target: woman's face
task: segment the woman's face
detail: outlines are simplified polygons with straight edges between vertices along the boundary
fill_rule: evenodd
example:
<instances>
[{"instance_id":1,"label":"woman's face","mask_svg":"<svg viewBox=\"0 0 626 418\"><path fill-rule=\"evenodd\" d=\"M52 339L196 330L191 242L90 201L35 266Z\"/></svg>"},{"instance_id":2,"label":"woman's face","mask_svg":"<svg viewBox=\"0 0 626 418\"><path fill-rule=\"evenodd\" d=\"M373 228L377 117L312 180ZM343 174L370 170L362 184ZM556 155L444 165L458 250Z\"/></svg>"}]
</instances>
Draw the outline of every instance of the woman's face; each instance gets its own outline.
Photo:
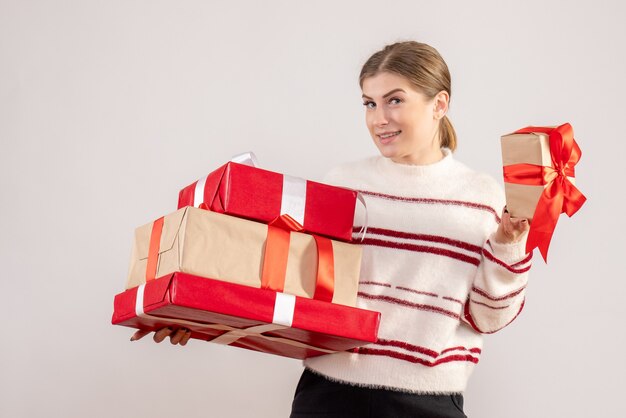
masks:
<instances>
[{"instance_id":1,"label":"woman's face","mask_svg":"<svg viewBox=\"0 0 626 418\"><path fill-rule=\"evenodd\" d=\"M430 164L440 160L444 156L441 151L438 131L440 119L446 114L449 95L445 91L440 93L434 98L429 100L425 95L415 89L405 77L387 72L381 72L374 76L364 79L362 89L366 118L366 124L373 140L382 155L398 163L409 164Z\"/></svg>"}]
</instances>

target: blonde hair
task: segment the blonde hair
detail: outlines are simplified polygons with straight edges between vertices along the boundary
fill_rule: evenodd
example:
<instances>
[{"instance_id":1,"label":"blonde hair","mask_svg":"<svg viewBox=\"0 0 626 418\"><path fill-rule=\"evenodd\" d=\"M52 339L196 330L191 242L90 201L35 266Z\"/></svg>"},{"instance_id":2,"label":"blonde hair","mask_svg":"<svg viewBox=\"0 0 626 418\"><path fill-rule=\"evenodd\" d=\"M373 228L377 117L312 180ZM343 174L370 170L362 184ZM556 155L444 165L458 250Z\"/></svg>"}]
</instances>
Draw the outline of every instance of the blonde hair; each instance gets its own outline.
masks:
<instances>
[{"instance_id":1,"label":"blonde hair","mask_svg":"<svg viewBox=\"0 0 626 418\"><path fill-rule=\"evenodd\" d=\"M404 77L429 99L433 99L439 92L445 91L451 96L451 77L446 63L436 49L426 44L413 41L406 41L387 45L381 50L373 54L363 65L359 78L359 83L362 89L365 79L376 75L382 72L390 72ZM440 138L440 146L454 151L457 146L457 140L456 133L448 117L444 115L439 124Z\"/></svg>"}]
</instances>

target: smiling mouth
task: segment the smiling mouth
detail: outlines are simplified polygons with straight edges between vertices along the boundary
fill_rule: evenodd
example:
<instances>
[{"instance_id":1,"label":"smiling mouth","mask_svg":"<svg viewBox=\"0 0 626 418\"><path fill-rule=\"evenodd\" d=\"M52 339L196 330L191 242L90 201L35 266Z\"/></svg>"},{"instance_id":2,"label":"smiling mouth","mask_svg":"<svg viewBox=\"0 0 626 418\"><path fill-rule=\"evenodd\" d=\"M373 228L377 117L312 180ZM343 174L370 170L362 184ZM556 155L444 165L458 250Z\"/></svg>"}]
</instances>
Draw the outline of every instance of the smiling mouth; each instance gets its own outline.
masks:
<instances>
[{"instance_id":1,"label":"smiling mouth","mask_svg":"<svg viewBox=\"0 0 626 418\"><path fill-rule=\"evenodd\" d=\"M376 135L379 137L380 141L384 143L388 142L393 138L400 134L402 132L400 131L395 131L397 132L393 132Z\"/></svg>"}]
</instances>

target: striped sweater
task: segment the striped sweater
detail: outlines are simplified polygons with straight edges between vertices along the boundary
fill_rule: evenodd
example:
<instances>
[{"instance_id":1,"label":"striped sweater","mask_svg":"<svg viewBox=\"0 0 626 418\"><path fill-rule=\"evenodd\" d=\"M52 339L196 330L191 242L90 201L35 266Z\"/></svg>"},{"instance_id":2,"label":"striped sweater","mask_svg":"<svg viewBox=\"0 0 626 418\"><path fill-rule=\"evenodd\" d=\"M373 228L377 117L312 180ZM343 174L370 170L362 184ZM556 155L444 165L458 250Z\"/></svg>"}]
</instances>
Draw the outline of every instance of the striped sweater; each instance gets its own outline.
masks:
<instances>
[{"instance_id":1,"label":"striped sweater","mask_svg":"<svg viewBox=\"0 0 626 418\"><path fill-rule=\"evenodd\" d=\"M435 164L420 166L398 164L389 159L379 156L341 166L331 171L324 180L329 183L362 191L367 204L369 227L363 243L363 253L357 307L382 312L378 342L355 350L308 359L303 362L306 367L331 379L361 386L382 387L417 393L460 393L464 391L470 375L482 352L482 335L498 331L514 320L523 308L531 254L525 254L523 241L515 244L498 244L493 238L500 220L499 214L505 204L502 189L493 178L476 172L454 159L450 151L446 149L444 158Z\"/></svg>"}]
</instances>

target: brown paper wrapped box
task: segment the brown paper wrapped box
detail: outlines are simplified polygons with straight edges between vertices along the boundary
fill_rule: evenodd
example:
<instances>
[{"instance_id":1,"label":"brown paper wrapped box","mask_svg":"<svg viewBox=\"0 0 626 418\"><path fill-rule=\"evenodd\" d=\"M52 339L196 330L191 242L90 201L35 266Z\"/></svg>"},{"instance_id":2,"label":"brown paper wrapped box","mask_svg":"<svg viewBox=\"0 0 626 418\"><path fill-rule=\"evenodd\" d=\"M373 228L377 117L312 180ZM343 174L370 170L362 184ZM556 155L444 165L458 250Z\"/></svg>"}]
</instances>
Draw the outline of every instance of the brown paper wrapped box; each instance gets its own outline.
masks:
<instances>
[{"instance_id":1,"label":"brown paper wrapped box","mask_svg":"<svg viewBox=\"0 0 626 418\"><path fill-rule=\"evenodd\" d=\"M549 137L547 133L514 133L501 136L501 145L503 166L507 166L517 164L530 164L548 167L553 166L550 150ZM545 186L537 185L529 185L517 184L504 182L507 208L512 217L516 217L532 219L539 199L544 190ZM574 177L567 177L574 184L575 184Z\"/></svg>"},{"instance_id":2,"label":"brown paper wrapped box","mask_svg":"<svg viewBox=\"0 0 626 418\"><path fill-rule=\"evenodd\" d=\"M186 207L165 216L160 243L156 277L161 277L174 271L260 288L265 243L268 229L268 225L191 207ZM315 288L317 265L317 249L314 238L309 234L291 232L284 293L313 298ZM361 246L332 240L335 278L333 302L355 307L361 258ZM153 224L149 223L136 229L130 268L126 289L145 283L148 255Z\"/></svg>"}]
</instances>

